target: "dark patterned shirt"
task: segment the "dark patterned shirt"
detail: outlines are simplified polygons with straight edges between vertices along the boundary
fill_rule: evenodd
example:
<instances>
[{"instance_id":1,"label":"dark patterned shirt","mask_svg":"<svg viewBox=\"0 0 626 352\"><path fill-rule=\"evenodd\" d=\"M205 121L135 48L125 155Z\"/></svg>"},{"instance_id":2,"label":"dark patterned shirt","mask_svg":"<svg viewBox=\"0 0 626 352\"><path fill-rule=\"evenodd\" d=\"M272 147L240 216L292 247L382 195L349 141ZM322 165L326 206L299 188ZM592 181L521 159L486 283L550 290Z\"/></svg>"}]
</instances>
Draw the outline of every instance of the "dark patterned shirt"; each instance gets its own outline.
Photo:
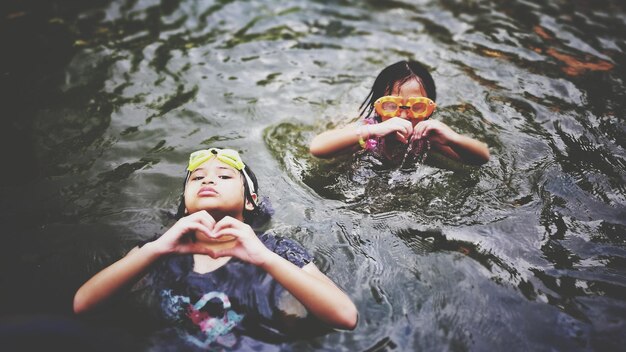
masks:
<instances>
[{"instance_id":1,"label":"dark patterned shirt","mask_svg":"<svg viewBox=\"0 0 626 352\"><path fill-rule=\"evenodd\" d=\"M157 316L164 321L167 328L153 336L151 344L158 350L168 350L167 346L174 347L183 344L192 349L205 349L222 348L235 349L262 348L262 341L278 343L286 340L291 336L296 336L303 326L320 326L320 322L307 314L303 306L267 273L263 269L233 257L226 264L211 272L202 274L195 272L193 255L172 255L160 259L149 272L133 289L134 293L139 293L142 301L158 311ZM301 268L313 260L312 256L296 242L266 233L259 237L266 247Z\"/></svg>"}]
</instances>

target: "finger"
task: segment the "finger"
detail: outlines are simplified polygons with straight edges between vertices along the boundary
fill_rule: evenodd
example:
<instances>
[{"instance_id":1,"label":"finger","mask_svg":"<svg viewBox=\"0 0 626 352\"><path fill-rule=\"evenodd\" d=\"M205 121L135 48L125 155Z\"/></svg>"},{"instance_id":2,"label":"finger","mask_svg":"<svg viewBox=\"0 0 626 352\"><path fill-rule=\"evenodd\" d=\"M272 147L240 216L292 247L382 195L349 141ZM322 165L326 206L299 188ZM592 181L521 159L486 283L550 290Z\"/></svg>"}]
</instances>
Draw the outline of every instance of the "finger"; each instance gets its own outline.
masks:
<instances>
[{"instance_id":1,"label":"finger","mask_svg":"<svg viewBox=\"0 0 626 352\"><path fill-rule=\"evenodd\" d=\"M409 131L409 126L404 122L406 121L402 119L398 121L397 122L394 127L395 127L396 132L400 133L401 134L406 137Z\"/></svg>"},{"instance_id":2,"label":"finger","mask_svg":"<svg viewBox=\"0 0 626 352\"><path fill-rule=\"evenodd\" d=\"M202 210L191 215L195 215L194 220L201 222L201 223L209 228L213 228L216 222L214 218L206 211Z\"/></svg>"},{"instance_id":3,"label":"finger","mask_svg":"<svg viewBox=\"0 0 626 352\"><path fill-rule=\"evenodd\" d=\"M403 127L405 132L404 135L407 139L413 132L413 124L408 120L402 119L402 127Z\"/></svg>"},{"instance_id":4,"label":"finger","mask_svg":"<svg viewBox=\"0 0 626 352\"><path fill-rule=\"evenodd\" d=\"M218 231L214 232L211 236L212 238L219 239L219 238L228 236L231 237L238 239L246 237L245 232L240 229L231 227L225 227L227 228L223 228Z\"/></svg>"},{"instance_id":5,"label":"finger","mask_svg":"<svg viewBox=\"0 0 626 352\"><path fill-rule=\"evenodd\" d=\"M205 254L207 254L207 250L210 250L205 245L197 243L190 243L183 245L179 246L179 251L182 253Z\"/></svg>"},{"instance_id":6,"label":"finger","mask_svg":"<svg viewBox=\"0 0 626 352\"><path fill-rule=\"evenodd\" d=\"M208 235L214 232L215 221L212 219L210 219L202 218L198 220L198 223L205 227L208 230L207 235Z\"/></svg>"},{"instance_id":7,"label":"finger","mask_svg":"<svg viewBox=\"0 0 626 352\"><path fill-rule=\"evenodd\" d=\"M425 127L426 126L421 124L423 123L418 123L415 128L414 133L415 139L419 139L418 140L422 138L423 131Z\"/></svg>"},{"instance_id":8,"label":"finger","mask_svg":"<svg viewBox=\"0 0 626 352\"><path fill-rule=\"evenodd\" d=\"M404 136L409 137L413 132L414 128L411 122L407 120L404 120L405 122L406 135Z\"/></svg>"},{"instance_id":9,"label":"finger","mask_svg":"<svg viewBox=\"0 0 626 352\"><path fill-rule=\"evenodd\" d=\"M415 127L409 138L409 143L413 142L414 140L418 139L417 137L418 129L416 128Z\"/></svg>"},{"instance_id":10,"label":"finger","mask_svg":"<svg viewBox=\"0 0 626 352\"><path fill-rule=\"evenodd\" d=\"M219 221L214 225L213 229L216 233L223 229L228 228L238 227L239 224L243 224L242 222L229 216L226 216Z\"/></svg>"},{"instance_id":11,"label":"finger","mask_svg":"<svg viewBox=\"0 0 626 352\"><path fill-rule=\"evenodd\" d=\"M429 132L427 132L431 129L432 125L430 122L431 121L425 121L419 124L418 123L419 133L419 139L427 137Z\"/></svg>"},{"instance_id":12,"label":"finger","mask_svg":"<svg viewBox=\"0 0 626 352\"><path fill-rule=\"evenodd\" d=\"M407 141L406 137L402 133L398 131L397 133L396 131L396 139L400 142L406 144L407 142Z\"/></svg>"},{"instance_id":13,"label":"finger","mask_svg":"<svg viewBox=\"0 0 626 352\"><path fill-rule=\"evenodd\" d=\"M192 223L201 224L209 230L210 233L215 221L212 216L207 213L206 211L202 210L187 216L181 219L183 221L182 224L187 227L191 226Z\"/></svg>"},{"instance_id":14,"label":"finger","mask_svg":"<svg viewBox=\"0 0 626 352\"><path fill-rule=\"evenodd\" d=\"M200 232L202 234L206 236L210 236L212 233L211 229L200 223L196 222L190 222L187 227L187 229L189 229L182 234L192 231Z\"/></svg>"},{"instance_id":15,"label":"finger","mask_svg":"<svg viewBox=\"0 0 626 352\"><path fill-rule=\"evenodd\" d=\"M423 137L425 137L426 138L435 133L436 129L436 127L432 125L428 125L424 130L423 133Z\"/></svg>"},{"instance_id":16,"label":"finger","mask_svg":"<svg viewBox=\"0 0 626 352\"><path fill-rule=\"evenodd\" d=\"M171 233L173 234L166 237L180 237L186 233L194 231L199 231L205 233L209 233L211 232L210 228L206 226L200 222L193 219L186 218L180 220L165 233Z\"/></svg>"},{"instance_id":17,"label":"finger","mask_svg":"<svg viewBox=\"0 0 626 352\"><path fill-rule=\"evenodd\" d=\"M235 257L239 258L237 255L236 247L231 247L233 248L228 248L216 250L211 249L209 255L214 258L226 257L227 256Z\"/></svg>"},{"instance_id":18,"label":"finger","mask_svg":"<svg viewBox=\"0 0 626 352\"><path fill-rule=\"evenodd\" d=\"M199 210L199 211L192 213L186 216L186 218L191 219L197 219L201 217L206 215L210 216L206 210Z\"/></svg>"}]
</instances>

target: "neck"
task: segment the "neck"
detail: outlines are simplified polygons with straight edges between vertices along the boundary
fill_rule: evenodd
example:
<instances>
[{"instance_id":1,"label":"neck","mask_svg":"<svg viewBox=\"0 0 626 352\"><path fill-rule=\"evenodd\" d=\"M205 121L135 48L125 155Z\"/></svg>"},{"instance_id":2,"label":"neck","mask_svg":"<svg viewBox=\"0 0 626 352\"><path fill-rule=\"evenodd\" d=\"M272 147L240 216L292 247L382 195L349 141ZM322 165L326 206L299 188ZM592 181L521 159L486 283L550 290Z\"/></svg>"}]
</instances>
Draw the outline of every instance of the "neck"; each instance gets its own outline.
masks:
<instances>
[{"instance_id":1,"label":"neck","mask_svg":"<svg viewBox=\"0 0 626 352\"><path fill-rule=\"evenodd\" d=\"M207 210L210 216L214 219L216 223L222 220L223 218L228 216L240 221L244 222L243 211L236 214L231 213L221 212L217 210L210 210L212 211Z\"/></svg>"}]
</instances>

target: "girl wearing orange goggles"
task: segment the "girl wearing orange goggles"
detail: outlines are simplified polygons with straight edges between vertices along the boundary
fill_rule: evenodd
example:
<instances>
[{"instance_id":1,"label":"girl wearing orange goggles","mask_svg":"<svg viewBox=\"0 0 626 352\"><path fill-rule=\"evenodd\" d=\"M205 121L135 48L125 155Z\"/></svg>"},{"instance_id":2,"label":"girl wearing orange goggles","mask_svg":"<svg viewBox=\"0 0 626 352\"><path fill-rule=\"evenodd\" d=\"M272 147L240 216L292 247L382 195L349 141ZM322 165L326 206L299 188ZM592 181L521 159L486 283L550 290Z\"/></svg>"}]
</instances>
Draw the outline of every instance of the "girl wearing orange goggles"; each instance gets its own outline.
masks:
<instances>
[{"instance_id":1,"label":"girl wearing orange goggles","mask_svg":"<svg viewBox=\"0 0 626 352\"><path fill-rule=\"evenodd\" d=\"M436 89L431 75L423 65L414 61L401 61L384 68L376 79L370 92L360 107L360 121L344 127L324 132L316 136L311 142L310 151L315 156L325 158L332 157L345 152L356 152L363 149L369 150L389 161L401 160L406 153L408 146L416 143L421 146L412 150L422 150L424 145L429 145L431 150L467 164L480 165L489 161L489 151L486 145L470 137L459 134L442 122L430 118L436 108Z\"/></svg>"},{"instance_id":2,"label":"girl wearing orange goggles","mask_svg":"<svg viewBox=\"0 0 626 352\"><path fill-rule=\"evenodd\" d=\"M428 118L432 113L436 107L436 105L433 101L426 97L411 97L405 98L401 96L384 96L376 100L374 104L375 111L381 118L383 122L394 117L400 116L402 111L406 109L406 114L407 118L416 120L419 122Z\"/></svg>"}]
</instances>

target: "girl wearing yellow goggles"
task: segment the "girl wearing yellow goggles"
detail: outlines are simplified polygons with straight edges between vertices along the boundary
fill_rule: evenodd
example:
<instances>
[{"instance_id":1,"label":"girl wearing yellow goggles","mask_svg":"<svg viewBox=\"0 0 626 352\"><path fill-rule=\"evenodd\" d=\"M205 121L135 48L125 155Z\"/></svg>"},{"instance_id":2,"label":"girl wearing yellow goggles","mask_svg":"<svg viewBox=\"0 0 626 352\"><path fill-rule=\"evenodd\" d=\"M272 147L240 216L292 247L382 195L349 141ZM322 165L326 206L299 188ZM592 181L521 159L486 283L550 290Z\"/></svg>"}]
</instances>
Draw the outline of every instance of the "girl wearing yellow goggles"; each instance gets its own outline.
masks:
<instances>
[{"instance_id":1,"label":"girl wearing yellow goggles","mask_svg":"<svg viewBox=\"0 0 626 352\"><path fill-rule=\"evenodd\" d=\"M256 178L254 175L244 163L236 150L230 149L214 148L210 148L196 151L190 154L187 169L187 176L185 181L184 188L186 190L191 176L201 165L214 158L220 162L229 166L240 172L245 181L244 188L244 201L251 204L252 209L248 209L244 206L243 214L244 218L247 222L251 223L263 215L258 206L258 201L256 193ZM185 198L184 193L175 218L179 218L186 215ZM203 169L202 173L206 172Z\"/></svg>"},{"instance_id":2,"label":"girl wearing yellow goggles","mask_svg":"<svg viewBox=\"0 0 626 352\"><path fill-rule=\"evenodd\" d=\"M486 163L490 156L486 144L458 133L442 122L429 118L436 108L436 89L431 75L423 65L414 61L401 61L384 68L376 79L370 92L360 107L361 121L317 135L310 144L310 151L313 155L324 158L333 157L346 152L356 152L363 149L369 150L389 161L395 162L403 160L410 146L417 142L418 148L412 149L419 151L427 148L463 163L478 165Z\"/></svg>"},{"instance_id":3,"label":"girl wearing yellow goggles","mask_svg":"<svg viewBox=\"0 0 626 352\"><path fill-rule=\"evenodd\" d=\"M341 329L355 329L358 311L350 298L315 266L312 255L294 241L267 233L258 236L246 221L244 210L251 211L257 206L245 196L247 190L256 201L258 187L255 176L241 159L237 150L212 148L191 153L187 168L183 204L184 209L176 223L156 239L138 246L121 259L99 272L79 289L74 298L74 312L81 313L105 304L113 297L126 291L136 283L134 290L140 290L151 296L141 302L157 301L156 315L175 327L180 339L180 346L207 349L222 349L219 341L232 341L234 346L245 335L257 336L261 333L285 335L293 326L300 327L314 323ZM223 316L212 317L203 310L210 300L215 303L217 297L222 305ZM302 306L293 306L294 297Z\"/></svg>"},{"instance_id":4,"label":"girl wearing yellow goggles","mask_svg":"<svg viewBox=\"0 0 626 352\"><path fill-rule=\"evenodd\" d=\"M215 157L220 161L235 168L236 170L241 171L245 179L250 193L254 193L255 191L254 183L246 171L246 167L240 157L238 152L232 149L228 149L210 148L211 149L199 150L190 154L187 170L189 172L194 171L198 166L214 157ZM256 200L254 202L256 205Z\"/></svg>"}]
</instances>

